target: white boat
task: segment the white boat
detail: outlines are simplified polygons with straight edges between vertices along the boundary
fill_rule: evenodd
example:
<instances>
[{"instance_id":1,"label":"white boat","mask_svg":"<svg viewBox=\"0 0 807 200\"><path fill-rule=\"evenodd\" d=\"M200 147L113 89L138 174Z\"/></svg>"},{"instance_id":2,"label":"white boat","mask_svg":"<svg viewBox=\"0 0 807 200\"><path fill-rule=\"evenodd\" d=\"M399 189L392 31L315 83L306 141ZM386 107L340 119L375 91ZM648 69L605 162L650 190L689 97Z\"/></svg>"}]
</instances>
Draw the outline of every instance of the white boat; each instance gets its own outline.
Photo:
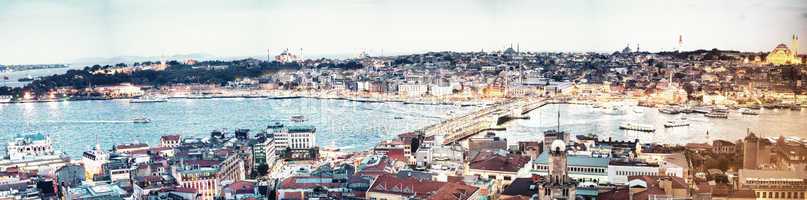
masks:
<instances>
[{"instance_id":1,"label":"white boat","mask_svg":"<svg viewBox=\"0 0 807 200\"><path fill-rule=\"evenodd\" d=\"M647 125L639 124L627 122L623 122L619 127L624 130L630 130L646 132L655 132L655 128L651 127L653 126Z\"/></svg>"},{"instance_id":2,"label":"white boat","mask_svg":"<svg viewBox=\"0 0 807 200\"><path fill-rule=\"evenodd\" d=\"M304 122L307 120L303 117L305 116L299 115L295 115L290 117L290 121L295 122Z\"/></svg>"},{"instance_id":3,"label":"white boat","mask_svg":"<svg viewBox=\"0 0 807 200\"><path fill-rule=\"evenodd\" d=\"M13 96L7 95L0 95L0 103L7 103L11 102L11 101L13 98Z\"/></svg>"},{"instance_id":4,"label":"white boat","mask_svg":"<svg viewBox=\"0 0 807 200\"><path fill-rule=\"evenodd\" d=\"M141 97L133 99L130 100L130 103L151 103L166 102L167 100L163 98L152 96L141 96Z\"/></svg>"},{"instance_id":5,"label":"white boat","mask_svg":"<svg viewBox=\"0 0 807 200\"><path fill-rule=\"evenodd\" d=\"M680 127L686 126L690 126L690 123L684 118L680 118L682 119L671 120L667 122L664 124L665 128Z\"/></svg>"},{"instance_id":6,"label":"white boat","mask_svg":"<svg viewBox=\"0 0 807 200\"><path fill-rule=\"evenodd\" d=\"M738 110L741 114L746 115L758 115L760 114L756 111L746 108L742 108Z\"/></svg>"},{"instance_id":7,"label":"white boat","mask_svg":"<svg viewBox=\"0 0 807 200\"><path fill-rule=\"evenodd\" d=\"M612 115L621 115L626 114L626 113L625 109L621 106L610 106L602 108L601 107L601 112L605 114Z\"/></svg>"},{"instance_id":8,"label":"white boat","mask_svg":"<svg viewBox=\"0 0 807 200\"><path fill-rule=\"evenodd\" d=\"M151 120L149 118L143 117L137 117L139 118L135 118L131 121L134 123L151 123Z\"/></svg>"}]
</instances>

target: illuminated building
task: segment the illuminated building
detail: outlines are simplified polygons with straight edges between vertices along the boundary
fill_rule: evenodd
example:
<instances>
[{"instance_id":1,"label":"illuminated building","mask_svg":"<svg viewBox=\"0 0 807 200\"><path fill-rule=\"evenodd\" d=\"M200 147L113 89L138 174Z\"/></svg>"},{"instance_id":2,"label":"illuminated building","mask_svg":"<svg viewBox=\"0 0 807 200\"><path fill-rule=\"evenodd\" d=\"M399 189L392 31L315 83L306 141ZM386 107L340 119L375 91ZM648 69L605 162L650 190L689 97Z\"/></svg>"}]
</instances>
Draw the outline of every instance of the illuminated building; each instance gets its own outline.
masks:
<instances>
[{"instance_id":1,"label":"illuminated building","mask_svg":"<svg viewBox=\"0 0 807 200\"><path fill-rule=\"evenodd\" d=\"M789 48L784 44L779 44L768 54L766 58L766 62L772 64L776 65L799 64L803 63L798 55L798 36L793 34L792 39L791 48Z\"/></svg>"},{"instance_id":2,"label":"illuminated building","mask_svg":"<svg viewBox=\"0 0 807 200\"><path fill-rule=\"evenodd\" d=\"M19 160L49 155L55 155L50 138L40 133L36 133L19 137L12 141L7 144L7 152L10 160Z\"/></svg>"},{"instance_id":3,"label":"illuminated building","mask_svg":"<svg viewBox=\"0 0 807 200\"><path fill-rule=\"evenodd\" d=\"M103 175L104 171L103 170L103 165L108 162L109 158L109 154L101 149L99 144L96 144L96 147L92 150L84 152L82 158L82 163L85 169L85 176L84 176L87 181L94 181L93 177Z\"/></svg>"}]
</instances>

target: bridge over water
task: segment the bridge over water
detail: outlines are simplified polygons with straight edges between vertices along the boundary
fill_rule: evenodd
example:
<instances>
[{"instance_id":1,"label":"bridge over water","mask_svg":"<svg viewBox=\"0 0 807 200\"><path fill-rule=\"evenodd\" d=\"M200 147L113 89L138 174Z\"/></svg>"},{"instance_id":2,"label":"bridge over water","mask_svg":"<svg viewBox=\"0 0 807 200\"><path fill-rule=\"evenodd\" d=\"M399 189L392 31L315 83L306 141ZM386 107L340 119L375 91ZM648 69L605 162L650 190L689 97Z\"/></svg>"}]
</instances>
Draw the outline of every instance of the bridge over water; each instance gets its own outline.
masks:
<instances>
[{"instance_id":1,"label":"bridge over water","mask_svg":"<svg viewBox=\"0 0 807 200\"><path fill-rule=\"evenodd\" d=\"M449 144L454 143L488 129L496 128L499 120L506 117L513 118L522 118L523 115L550 102L549 100L541 98L519 98L517 99L512 99L498 103L464 115L448 119L438 123L416 130L418 133L422 134L426 137L433 136L442 136L434 138L443 138L442 144Z\"/></svg>"}]
</instances>

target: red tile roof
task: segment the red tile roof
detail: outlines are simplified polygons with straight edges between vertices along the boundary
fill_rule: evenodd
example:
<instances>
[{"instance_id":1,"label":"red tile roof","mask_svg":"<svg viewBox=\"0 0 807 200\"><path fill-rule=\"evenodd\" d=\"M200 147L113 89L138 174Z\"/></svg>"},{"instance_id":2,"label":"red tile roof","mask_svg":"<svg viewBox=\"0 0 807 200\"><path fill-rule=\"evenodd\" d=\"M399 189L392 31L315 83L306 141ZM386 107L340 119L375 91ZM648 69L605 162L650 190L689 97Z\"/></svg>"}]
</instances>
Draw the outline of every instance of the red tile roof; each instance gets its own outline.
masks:
<instances>
[{"instance_id":1,"label":"red tile roof","mask_svg":"<svg viewBox=\"0 0 807 200\"><path fill-rule=\"evenodd\" d=\"M465 200L470 198L480 188L459 183L449 183L444 184L441 188L437 190L435 194L429 197L429 199L440 200L446 199L459 200Z\"/></svg>"},{"instance_id":2,"label":"red tile roof","mask_svg":"<svg viewBox=\"0 0 807 200\"><path fill-rule=\"evenodd\" d=\"M495 171L512 172L516 172L526 165L529 162L530 158L526 156L518 155L501 155L496 153L490 152L480 152L469 164L471 169Z\"/></svg>"},{"instance_id":3,"label":"red tile roof","mask_svg":"<svg viewBox=\"0 0 807 200\"><path fill-rule=\"evenodd\" d=\"M414 195L421 199L428 198L432 194L439 190L442 185L447 184L442 182L428 181L419 181L414 178L397 178L395 175L385 174L378 177L376 180L371 186L368 192L372 192L408 196Z\"/></svg>"},{"instance_id":4,"label":"red tile roof","mask_svg":"<svg viewBox=\"0 0 807 200\"><path fill-rule=\"evenodd\" d=\"M323 186L333 188L339 187L341 183L336 183L332 182L330 178L326 177L302 176L293 176L295 177L290 177L283 180L280 185L278 189L300 189L311 188L319 186Z\"/></svg>"}]
</instances>

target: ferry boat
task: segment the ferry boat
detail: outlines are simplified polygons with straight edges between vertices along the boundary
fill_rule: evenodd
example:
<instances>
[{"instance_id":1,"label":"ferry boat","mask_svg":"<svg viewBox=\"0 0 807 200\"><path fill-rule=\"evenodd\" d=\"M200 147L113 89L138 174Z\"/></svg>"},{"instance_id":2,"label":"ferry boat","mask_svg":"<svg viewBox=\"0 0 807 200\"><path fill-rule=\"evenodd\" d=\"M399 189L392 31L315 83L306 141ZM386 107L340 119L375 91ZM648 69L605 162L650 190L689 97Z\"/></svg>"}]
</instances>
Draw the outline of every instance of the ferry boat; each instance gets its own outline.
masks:
<instances>
[{"instance_id":1,"label":"ferry boat","mask_svg":"<svg viewBox=\"0 0 807 200\"><path fill-rule=\"evenodd\" d=\"M757 104L755 104L750 106L747 108L755 110L759 110L763 107Z\"/></svg>"},{"instance_id":2,"label":"ferry boat","mask_svg":"<svg viewBox=\"0 0 807 200\"><path fill-rule=\"evenodd\" d=\"M795 111L800 111L802 110L802 106L798 104L793 104L790 106L790 110Z\"/></svg>"},{"instance_id":3,"label":"ferry boat","mask_svg":"<svg viewBox=\"0 0 807 200\"><path fill-rule=\"evenodd\" d=\"M673 115L678 114L682 112L682 109L675 107L666 107L658 109L660 113L668 114L672 114Z\"/></svg>"},{"instance_id":4,"label":"ferry boat","mask_svg":"<svg viewBox=\"0 0 807 200\"><path fill-rule=\"evenodd\" d=\"M710 109L705 107L696 107L692 109L692 112L695 113L705 114L710 112Z\"/></svg>"},{"instance_id":5,"label":"ferry boat","mask_svg":"<svg viewBox=\"0 0 807 200\"><path fill-rule=\"evenodd\" d=\"M7 95L0 95L0 103L10 103L13 98L13 96Z\"/></svg>"},{"instance_id":6,"label":"ferry boat","mask_svg":"<svg viewBox=\"0 0 807 200\"><path fill-rule=\"evenodd\" d=\"M690 123L685 119L687 118L680 118L682 119L671 120L667 122L664 124L665 128L680 127L686 126L690 126Z\"/></svg>"},{"instance_id":7,"label":"ferry boat","mask_svg":"<svg viewBox=\"0 0 807 200\"><path fill-rule=\"evenodd\" d=\"M305 116L299 115L295 115L290 117L290 121L295 122L304 122L307 120L303 117Z\"/></svg>"},{"instance_id":8,"label":"ferry boat","mask_svg":"<svg viewBox=\"0 0 807 200\"><path fill-rule=\"evenodd\" d=\"M756 111L746 108L742 108L738 110L741 114L746 115L758 115L760 114Z\"/></svg>"},{"instance_id":9,"label":"ferry boat","mask_svg":"<svg viewBox=\"0 0 807 200\"><path fill-rule=\"evenodd\" d=\"M132 99L131 98L130 103L151 103L166 102L167 100L163 98L151 96L142 96L139 98Z\"/></svg>"},{"instance_id":10,"label":"ferry boat","mask_svg":"<svg viewBox=\"0 0 807 200\"><path fill-rule=\"evenodd\" d=\"M139 118L135 118L131 121L134 123L151 123L151 120L149 118L143 117L137 117Z\"/></svg>"},{"instance_id":11,"label":"ferry boat","mask_svg":"<svg viewBox=\"0 0 807 200\"><path fill-rule=\"evenodd\" d=\"M601 112L605 114L612 115L621 115L626 114L626 113L625 109L621 106L610 106L602 108L601 107Z\"/></svg>"},{"instance_id":12,"label":"ferry boat","mask_svg":"<svg viewBox=\"0 0 807 200\"><path fill-rule=\"evenodd\" d=\"M704 114L705 117L714 118L728 118L728 113L726 112L712 112Z\"/></svg>"},{"instance_id":13,"label":"ferry boat","mask_svg":"<svg viewBox=\"0 0 807 200\"><path fill-rule=\"evenodd\" d=\"M623 122L619 127L624 130L631 130L645 132L655 132L655 128L649 125L645 125L627 122Z\"/></svg>"}]
</instances>

